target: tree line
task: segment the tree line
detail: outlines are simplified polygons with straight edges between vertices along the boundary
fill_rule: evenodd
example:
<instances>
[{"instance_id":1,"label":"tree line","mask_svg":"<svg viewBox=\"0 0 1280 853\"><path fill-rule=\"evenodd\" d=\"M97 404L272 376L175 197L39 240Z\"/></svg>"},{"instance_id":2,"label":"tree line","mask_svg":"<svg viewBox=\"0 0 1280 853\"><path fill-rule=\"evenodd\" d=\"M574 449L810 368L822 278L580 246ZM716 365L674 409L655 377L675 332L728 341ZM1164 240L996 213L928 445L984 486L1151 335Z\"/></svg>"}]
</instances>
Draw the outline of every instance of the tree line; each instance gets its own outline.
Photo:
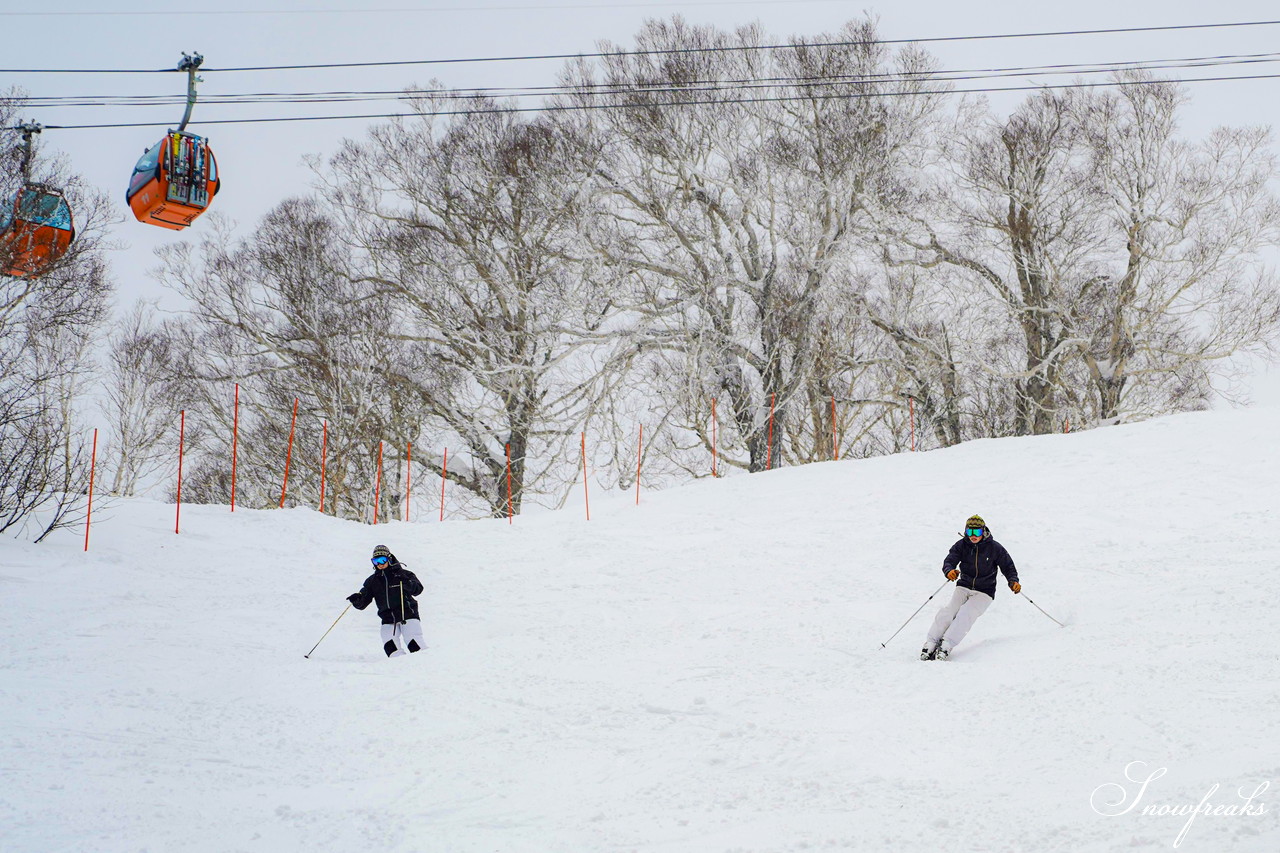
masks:
<instances>
[{"instance_id":1,"label":"tree line","mask_svg":"<svg viewBox=\"0 0 1280 853\"><path fill-rule=\"evenodd\" d=\"M410 90L412 114L376 127L314 164L318 190L279 203L245 237L211 216L198 236L162 250L159 276L191 306L184 316L160 322L140 307L119 325L101 369L116 435L111 484L122 494L146 481L171 413L181 406L201 420L183 498L227 502L233 381L250 390L241 409L239 503L271 507L279 498L279 463L294 398L307 424L329 423L327 512L364 518L379 444L415 446L414 462L441 477L440 448L451 447L447 477L475 515L507 513L508 457L514 503L561 504L580 473L580 432L590 432L595 476L623 489L634 485L637 425L645 425L645 482L668 483L710 474L712 400L717 404L719 465L745 471L902 450L913 405L926 449L978 438L1077 430L1206 406L1235 353L1271 350L1280 321L1280 294L1264 259L1280 227L1273 142L1265 128L1219 128L1200 140L1183 139L1176 122L1187 95L1175 84L1124 71L1110 88L1039 89L1002 117L983 100L946 94L926 51L880 44L870 19L784 48L756 25L727 32L672 19L647 22L631 50L602 44L602 57L568 62L546 111L527 115L480 97L461 115L439 82ZM300 504L317 504L318 474L301 468L289 489ZM319 458L319 429L300 431L297 452ZM380 517L399 517L393 473Z\"/></svg>"}]
</instances>

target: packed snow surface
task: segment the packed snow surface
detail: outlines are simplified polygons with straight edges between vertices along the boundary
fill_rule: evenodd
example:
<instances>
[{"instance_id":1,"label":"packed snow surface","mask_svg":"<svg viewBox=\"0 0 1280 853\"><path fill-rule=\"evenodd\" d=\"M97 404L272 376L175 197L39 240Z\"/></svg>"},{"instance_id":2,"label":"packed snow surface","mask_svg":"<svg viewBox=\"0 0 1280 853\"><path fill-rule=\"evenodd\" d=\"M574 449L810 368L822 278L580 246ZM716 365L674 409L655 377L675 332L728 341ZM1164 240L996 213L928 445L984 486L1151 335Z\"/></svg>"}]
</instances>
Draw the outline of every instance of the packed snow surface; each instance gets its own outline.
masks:
<instances>
[{"instance_id":1,"label":"packed snow surface","mask_svg":"<svg viewBox=\"0 0 1280 853\"><path fill-rule=\"evenodd\" d=\"M333 851L568 851L1038 851L1280 851L1280 558L1280 408L1191 414L1075 434L973 442L944 451L817 464L642 494L592 492L590 521L580 506L507 520L389 523L376 529L306 511L184 506L177 536L172 504L120 500L95 518L89 553L78 530L39 544L0 540L0 849L9 853L72 851ZM1019 565L1025 596L1000 585L993 605L946 664L916 659L946 586L887 647L880 645L943 583L940 562L969 514L981 513ZM423 580L424 653L386 660L373 610L347 612L309 660L304 658L369 572L372 547L384 542Z\"/></svg>"}]
</instances>

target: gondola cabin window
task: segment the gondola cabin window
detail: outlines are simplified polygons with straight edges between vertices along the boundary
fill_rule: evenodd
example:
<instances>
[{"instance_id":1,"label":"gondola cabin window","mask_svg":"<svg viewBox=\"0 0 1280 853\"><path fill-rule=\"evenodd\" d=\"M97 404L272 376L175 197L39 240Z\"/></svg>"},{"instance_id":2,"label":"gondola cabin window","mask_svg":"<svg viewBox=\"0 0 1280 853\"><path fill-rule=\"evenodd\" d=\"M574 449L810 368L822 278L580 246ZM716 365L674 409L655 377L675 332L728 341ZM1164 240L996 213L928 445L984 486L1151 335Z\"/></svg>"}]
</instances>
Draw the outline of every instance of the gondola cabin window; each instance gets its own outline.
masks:
<instances>
[{"instance_id":1,"label":"gondola cabin window","mask_svg":"<svg viewBox=\"0 0 1280 853\"><path fill-rule=\"evenodd\" d=\"M127 199L132 199L134 195L150 181L159 179L159 154L165 143L161 141L148 149L135 165L127 193Z\"/></svg>"}]
</instances>

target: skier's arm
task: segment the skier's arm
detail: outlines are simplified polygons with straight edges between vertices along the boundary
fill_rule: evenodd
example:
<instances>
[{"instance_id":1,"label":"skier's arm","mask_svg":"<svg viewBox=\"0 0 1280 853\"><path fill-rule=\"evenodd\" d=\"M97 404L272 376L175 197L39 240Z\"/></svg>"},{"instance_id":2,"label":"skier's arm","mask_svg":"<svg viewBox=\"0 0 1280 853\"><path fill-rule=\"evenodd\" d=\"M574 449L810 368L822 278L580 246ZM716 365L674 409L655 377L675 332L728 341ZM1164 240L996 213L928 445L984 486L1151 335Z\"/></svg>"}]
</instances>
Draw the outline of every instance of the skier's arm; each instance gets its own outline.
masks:
<instances>
[{"instance_id":1,"label":"skier's arm","mask_svg":"<svg viewBox=\"0 0 1280 853\"><path fill-rule=\"evenodd\" d=\"M406 569L405 572L407 583L407 589L409 594L413 596L420 595L423 591L424 587L414 573Z\"/></svg>"},{"instance_id":2,"label":"skier's arm","mask_svg":"<svg viewBox=\"0 0 1280 853\"><path fill-rule=\"evenodd\" d=\"M961 555L960 551L963 540L954 543L944 560L942 567L942 572L952 581L951 572L956 570L958 578L958 565L961 559Z\"/></svg>"},{"instance_id":3,"label":"skier's arm","mask_svg":"<svg viewBox=\"0 0 1280 853\"><path fill-rule=\"evenodd\" d=\"M357 610L363 610L369 605L372 600L372 596L368 589L368 584L366 583L359 592L352 594L346 598Z\"/></svg>"},{"instance_id":4,"label":"skier's arm","mask_svg":"<svg viewBox=\"0 0 1280 853\"><path fill-rule=\"evenodd\" d=\"M1019 589L1014 592L1020 591L1020 582L1016 567L1008 551L1001 546L1001 550L997 557L999 567L1011 588L1018 583Z\"/></svg>"}]
</instances>

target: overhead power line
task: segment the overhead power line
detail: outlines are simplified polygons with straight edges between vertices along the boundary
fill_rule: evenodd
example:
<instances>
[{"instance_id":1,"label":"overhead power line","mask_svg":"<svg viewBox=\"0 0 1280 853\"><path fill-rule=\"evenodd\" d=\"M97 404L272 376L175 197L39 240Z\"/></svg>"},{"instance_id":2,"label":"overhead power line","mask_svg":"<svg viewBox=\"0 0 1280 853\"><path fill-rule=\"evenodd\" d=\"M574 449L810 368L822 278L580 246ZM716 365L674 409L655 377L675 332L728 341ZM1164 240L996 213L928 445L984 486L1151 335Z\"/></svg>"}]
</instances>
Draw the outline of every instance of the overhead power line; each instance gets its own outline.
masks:
<instances>
[{"instance_id":1,"label":"overhead power line","mask_svg":"<svg viewBox=\"0 0 1280 853\"><path fill-rule=\"evenodd\" d=\"M803 95L732 99L708 99L643 103L616 103L503 107L398 113L285 117L211 120L198 123L202 125L248 124L289 122L352 120L382 120L400 118L556 112L574 112L598 110L637 109L809 101L848 100L875 98L1054 90L1123 87L1130 86L1280 79L1278 74L1203 77L1170 79L1123 80L962 89L946 88L899 92L808 93ZM130 123L67 125L45 124L45 130L102 129L170 126L173 122L138 122Z\"/></svg>"},{"instance_id":2,"label":"overhead power line","mask_svg":"<svg viewBox=\"0 0 1280 853\"><path fill-rule=\"evenodd\" d=\"M1280 53L1266 53L1102 62L944 70L914 73L886 72L858 75L780 76L753 78L698 80L642 86L600 83L592 86L573 85L396 90L300 92L261 92L206 95L200 100L203 106L258 104L348 103L378 101L414 101L427 96L456 101L538 97L585 92L596 96L641 92L652 93L690 93L793 88L825 88L835 86L914 82L964 82L1016 76L1037 76L1087 75L1139 70L1160 71L1280 62ZM19 96L11 99L25 109L62 108L73 106L122 106L169 107L185 104L185 95L150 95Z\"/></svg>"},{"instance_id":3,"label":"overhead power line","mask_svg":"<svg viewBox=\"0 0 1280 853\"><path fill-rule=\"evenodd\" d=\"M793 49L801 45L799 44L736 45L706 48L687 48L531 55L496 56L464 58L263 66L250 66L221 68L203 67L201 73L333 69L350 68L550 60L700 53L717 53L741 51ZM909 38L876 40L877 44L906 44L1113 34L1181 31L1269 26L1280 25L1280 20L1116 28ZM30 74L43 73L123 73L134 74L167 73L176 69L62 69L0 69L0 73ZM867 44L861 41L805 42L804 47L847 47Z\"/></svg>"}]
</instances>

